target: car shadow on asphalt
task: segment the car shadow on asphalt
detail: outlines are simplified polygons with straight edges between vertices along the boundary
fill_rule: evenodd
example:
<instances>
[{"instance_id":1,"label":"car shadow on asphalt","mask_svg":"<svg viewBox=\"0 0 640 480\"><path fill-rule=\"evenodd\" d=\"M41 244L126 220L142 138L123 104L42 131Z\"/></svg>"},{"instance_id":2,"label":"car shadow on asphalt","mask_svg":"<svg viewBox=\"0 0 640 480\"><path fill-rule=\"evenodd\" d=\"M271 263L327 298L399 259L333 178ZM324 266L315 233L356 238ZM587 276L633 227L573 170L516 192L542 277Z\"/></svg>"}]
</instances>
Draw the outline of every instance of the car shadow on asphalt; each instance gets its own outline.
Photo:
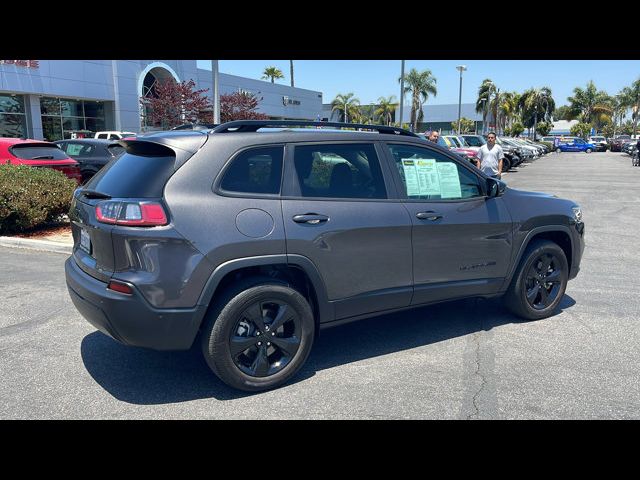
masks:
<instances>
[{"instance_id":1,"label":"car shadow on asphalt","mask_svg":"<svg viewBox=\"0 0 640 480\"><path fill-rule=\"evenodd\" d=\"M450 339L492 329L507 324L528 323L506 310L498 299L465 299L372 318L324 330L316 340L308 360L289 385L301 382L314 376L317 371L414 348L427 346ZM81 343L81 354L86 370L100 386L118 400L139 405L158 405L210 398L229 400L260 394L243 392L228 387L211 372L201 355L198 338L190 350L177 352L163 352L122 345L97 331L86 336ZM553 320L561 311L575 305L575 300L565 294L557 313L544 321Z\"/></svg>"}]
</instances>

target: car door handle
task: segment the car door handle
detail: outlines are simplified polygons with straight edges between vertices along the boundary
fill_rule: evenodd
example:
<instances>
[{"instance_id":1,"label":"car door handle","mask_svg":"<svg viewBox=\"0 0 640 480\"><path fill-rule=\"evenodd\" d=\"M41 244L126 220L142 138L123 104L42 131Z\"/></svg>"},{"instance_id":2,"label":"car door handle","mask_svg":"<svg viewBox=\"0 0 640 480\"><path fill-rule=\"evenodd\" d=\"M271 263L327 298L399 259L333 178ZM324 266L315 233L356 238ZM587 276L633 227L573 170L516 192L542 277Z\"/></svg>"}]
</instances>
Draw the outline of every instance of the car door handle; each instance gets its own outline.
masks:
<instances>
[{"instance_id":1,"label":"car door handle","mask_svg":"<svg viewBox=\"0 0 640 480\"><path fill-rule=\"evenodd\" d=\"M416 215L417 218L423 220L427 220L434 221L438 219L443 218L443 215L432 211L428 211L426 212L418 212Z\"/></svg>"},{"instance_id":2,"label":"car door handle","mask_svg":"<svg viewBox=\"0 0 640 480\"><path fill-rule=\"evenodd\" d=\"M324 215L312 213L308 213L304 214L297 215L293 217L293 221L297 223L305 223L315 225L329 221L329 217Z\"/></svg>"}]
</instances>

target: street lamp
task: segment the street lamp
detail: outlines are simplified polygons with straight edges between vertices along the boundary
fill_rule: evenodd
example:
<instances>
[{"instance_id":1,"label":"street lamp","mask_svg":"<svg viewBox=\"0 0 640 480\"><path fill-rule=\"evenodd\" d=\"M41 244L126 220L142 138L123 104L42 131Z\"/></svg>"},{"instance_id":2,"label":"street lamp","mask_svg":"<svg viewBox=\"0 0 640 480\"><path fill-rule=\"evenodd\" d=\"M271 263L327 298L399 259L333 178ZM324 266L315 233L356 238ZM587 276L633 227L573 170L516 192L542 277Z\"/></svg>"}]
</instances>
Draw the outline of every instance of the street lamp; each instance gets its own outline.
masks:
<instances>
[{"instance_id":1,"label":"street lamp","mask_svg":"<svg viewBox=\"0 0 640 480\"><path fill-rule=\"evenodd\" d=\"M456 68L460 73L460 77L459 98L458 119L458 132L456 133L460 134L461 108L461 102L462 80L462 72L467 70L467 67L464 65L458 65L460 66L456 66Z\"/></svg>"},{"instance_id":2,"label":"street lamp","mask_svg":"<svg viewBox=\"0 0 640 480\"><path fill-rule=\"evenodd\" d=\"M481 100L483 116L482 135L484 135L485 131L486 116L485 105L487 100L488 99L485 98L481 99Z\"/></svg>"}]
</instances>

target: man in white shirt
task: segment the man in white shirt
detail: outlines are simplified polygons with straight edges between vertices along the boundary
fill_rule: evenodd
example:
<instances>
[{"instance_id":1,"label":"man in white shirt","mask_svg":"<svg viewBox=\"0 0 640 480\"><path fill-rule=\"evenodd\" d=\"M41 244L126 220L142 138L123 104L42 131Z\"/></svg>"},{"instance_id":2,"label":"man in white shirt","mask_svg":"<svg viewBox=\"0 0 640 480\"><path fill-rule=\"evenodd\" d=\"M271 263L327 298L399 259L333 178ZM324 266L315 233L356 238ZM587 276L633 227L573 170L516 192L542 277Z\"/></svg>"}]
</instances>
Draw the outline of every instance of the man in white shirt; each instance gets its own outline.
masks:
<instances>
[{"instance_id":1,"label":"man in white shirt","mask_svg":"<svg viewBox=\"0 0 640 480\"><path fill-rule=\"evenodd\" d=\"M487 137L487 143L481 147L475 156L480 160L478 167L480 169L486 174L494 178L500 179L503 165L504 154L502 148L496 144L496 135L494 132L490 132Z\"/></svg>"}]
</instances>

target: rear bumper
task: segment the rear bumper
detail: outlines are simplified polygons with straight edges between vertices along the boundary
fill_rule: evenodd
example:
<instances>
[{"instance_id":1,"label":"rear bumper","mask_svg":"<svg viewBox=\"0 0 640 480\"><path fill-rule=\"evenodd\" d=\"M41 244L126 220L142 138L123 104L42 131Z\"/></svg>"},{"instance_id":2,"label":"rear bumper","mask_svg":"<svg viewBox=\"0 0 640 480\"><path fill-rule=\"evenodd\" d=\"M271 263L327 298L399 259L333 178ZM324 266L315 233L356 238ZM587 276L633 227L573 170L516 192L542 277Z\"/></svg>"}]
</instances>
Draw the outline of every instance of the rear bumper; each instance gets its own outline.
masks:
<instances>
[{"instance_id":1,"label":"rear bumper","mask_svg":"<svg viewBox=\"0 0 640 480\"><path fill-rule=\"evenodd\" d=\"M107 284L88 275L79 268L72 256L65 263L66 282L71 299L78 310L87 321L99 330L114 339L126 345L145 347L160 350L185 350L190 348L194 340L207 307L199 306L189 309L156 309L149 304L134 286L134 293L130 295L121 294L107 289Z\"/></svg>"}]
</instances>

